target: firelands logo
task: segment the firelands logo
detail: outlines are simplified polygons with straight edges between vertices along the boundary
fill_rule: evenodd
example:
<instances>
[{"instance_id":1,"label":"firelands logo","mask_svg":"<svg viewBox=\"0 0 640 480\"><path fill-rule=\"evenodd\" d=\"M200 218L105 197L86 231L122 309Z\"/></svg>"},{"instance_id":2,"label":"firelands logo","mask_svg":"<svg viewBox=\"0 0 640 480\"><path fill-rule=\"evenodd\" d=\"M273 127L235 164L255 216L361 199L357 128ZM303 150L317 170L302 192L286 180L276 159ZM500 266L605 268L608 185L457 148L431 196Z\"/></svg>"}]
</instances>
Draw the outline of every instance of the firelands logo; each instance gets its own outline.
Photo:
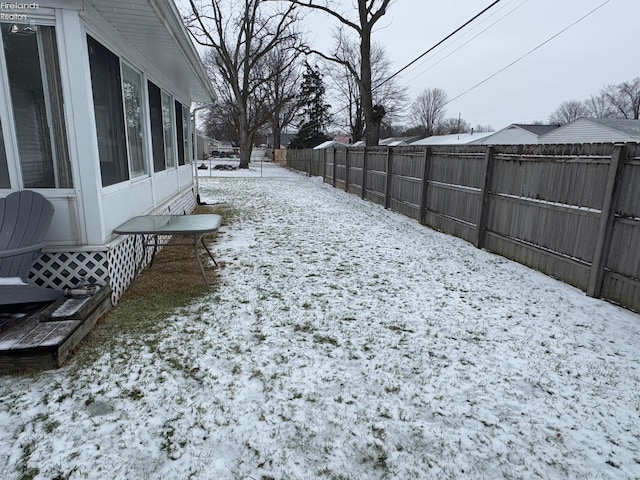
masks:
<instances>
[{"instance_id":1,"label":"firelands logo","mask_svg":"<svg viewBox=\"0 0 640 480\"><path fill-rule=\"evenodd\" d=\"M35 10L40 8L40 5L37 3L28 3L6 2L0 2L0 21L4 20L11 21L15 21L28 20L28 15L24 12L31 10Z\"/></svg>"}]
</instances>

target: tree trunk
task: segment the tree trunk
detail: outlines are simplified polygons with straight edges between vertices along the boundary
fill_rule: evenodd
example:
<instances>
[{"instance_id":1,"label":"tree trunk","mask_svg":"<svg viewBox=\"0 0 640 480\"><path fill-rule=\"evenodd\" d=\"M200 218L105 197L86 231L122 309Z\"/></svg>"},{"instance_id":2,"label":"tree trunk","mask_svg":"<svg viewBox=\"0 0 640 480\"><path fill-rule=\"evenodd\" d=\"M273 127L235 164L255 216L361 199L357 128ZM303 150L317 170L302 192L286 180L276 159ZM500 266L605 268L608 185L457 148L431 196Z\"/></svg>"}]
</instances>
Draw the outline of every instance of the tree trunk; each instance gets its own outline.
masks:
<instances>
[{"instance_id":1,"label":"tree trunk","mask_svg":"<svg viewBox=\"0 0 640 480\"><path fill-rule=\"evenodd\" d=\"M280 108L276 107L272 124L273 146L273 153L272 160L276 161L275 160L275 150L280 149L281 147L281 132L282 128L280 124Z\"/></svg>"},{"instance_id":2,"label":"tree trunk","mask_svg":"<svg viewBox=\"0 0 640 480\"><path fill-rule=\"evenodd\" d=\"M361 59L362 105L362 109L365 121L365 130L364 135L366 146L378 146L380 133L380 128L384 114L384 108L378 108L373 106L372 85L371 56L371 27L368 25L362 27L362 34L360 48Z\"/></svg>"},{"instance_id":3,"label":"tree trunk","mask_svg":"<svg viewBox=\"0 0 640 480\"><path fill-rule=\"evenodd\" d=\"M246 116L241 113L240 116L240 127L239 131L240 139L239 145L240 149L240 163L238 168L243 169L248 169L250 161L252 150L252 138L248 132Z\"/></svg>"}]
</instances>

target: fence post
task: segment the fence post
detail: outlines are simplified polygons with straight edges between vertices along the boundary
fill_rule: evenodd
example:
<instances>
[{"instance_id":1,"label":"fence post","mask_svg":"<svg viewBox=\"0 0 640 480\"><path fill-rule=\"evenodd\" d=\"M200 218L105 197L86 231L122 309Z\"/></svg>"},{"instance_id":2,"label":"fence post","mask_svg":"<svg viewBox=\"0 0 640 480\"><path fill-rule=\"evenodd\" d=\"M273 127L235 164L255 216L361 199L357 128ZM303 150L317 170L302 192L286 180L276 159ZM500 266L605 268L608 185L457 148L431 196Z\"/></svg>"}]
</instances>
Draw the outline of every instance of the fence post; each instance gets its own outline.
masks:
<instances>
[{"instance_id":1,"label":"fence post","mask_svg":"<svg viewBox=\"0 0 640 480\"><path fill-rule=\"evenodd\" d=\"M344 188L345 192L348 192L349 182L349 155L350 151L348 147L345 150L345 186Z\"/></svg>"},{"instance_id":2,"label":"fence post","mask_svg":"<svg viewBox=\"0 0 640 480\"><path fill-rule=\"evenodd\" d=\"M334 147L332 148L333 158L333 166L332 181L332 185L335 189L336 183L336 148Z\"/></svg>"},{"instance_id":3,"label":"fence post","mask_svg":"<svg viewBox=\"0 0 640 480\"><path fill-rule=\"evenodd\" d=\"M476 227L475 244L476 248L483 248L484 244L486 227L489 210L489 193L492 181L494 160L494 146L488 146L485 155L484 177L483 179L480 200L480 209Z\"/></svg>"},{"instance_id":4,"label":"fence post","mask_svg":"<svg viewBox=\"0 0 640 480\"><path fill-rule=\"evenodd\" d=\"M614 223L617 199L621 174L624 167L625 148L625 144L615 144L610 163L607 178L602 209L601 209L599 230L587 288L587 295L593 297L599 297L601 293L605 269Z\"/></svg>"},{"instance_id":5,"label":"fence post","mask_svg":"<svg viewBox=\"0 0 640 480\"><path fill-rule=\"evenodd\" d=\"M423 225L427 224L426 223L427 199L427 195L430 165L431 155L431 149L426 146L424 154L424 161L422 181L421 204L420 203L419 222Z\"/></svg>"},{"instance_id":6,"label":"fence post","mask_svg":"<svg viewBox=\"0 0 640 480\"><path fill-rule=\"evenodd\" d=\"M367 150L366 145L363 150L363 162L362 177L361 198L365 200L366 194L366 183L367 161Z\"/></svg>"},{"instance_id":7,"label":"fence post","mask_svg":"<svg viewBox=\"0 0 640 480\"><path fill-rule=\"evenodd\" d=\"M326 164L327 148L324 148L322 151L322 171L323 183L326 182Z\"/></svg>"},{"instance_id":8,"label":"fence post","mask_svg":"<svg viewBox=\"0 0 640 480\"><path fill-rule=\"evenodd\" d=\"M392 178L392 159L393 161L392 148L387 146L386 170L386 177L385 200L385 209L388 209L390 205L390 201Z\"/></svg>"}]
</instances>

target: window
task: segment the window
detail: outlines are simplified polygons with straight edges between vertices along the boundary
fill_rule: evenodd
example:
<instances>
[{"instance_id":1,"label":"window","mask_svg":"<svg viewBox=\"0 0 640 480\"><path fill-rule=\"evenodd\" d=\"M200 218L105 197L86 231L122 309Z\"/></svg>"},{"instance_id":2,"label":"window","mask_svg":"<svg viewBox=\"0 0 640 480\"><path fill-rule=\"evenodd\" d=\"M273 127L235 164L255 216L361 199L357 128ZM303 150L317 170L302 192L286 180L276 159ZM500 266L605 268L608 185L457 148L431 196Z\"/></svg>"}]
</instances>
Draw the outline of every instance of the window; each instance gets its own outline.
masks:
<instances>
[{"instance_id":1,"label":"window","mask_svg":"<svg viewBox=\"0 0 640 480\"><path fill-rule=\"evenodd\" d=\"M175 100L175 114L176 136L176 140L178 159L178 165L185 165L185 136L183 118L183 111L181 103Z\"/></svg>"},{"instance_id":2,"label":"window","mask_svg":"<svg viewBox=\"0 0 640 480\"><path fill-rule=\"evenodd\" d=\"M102 176L102 185L107 186L129 180L129 171L127 161L127 148L123 107L120 65L119 58L91 37L88 37L88 45L96 125L98 140L100 167Z\"/></svg>"},{"instance_id":3,"label":"window","mask_svg":"<svg viewBox=\"0 0 640 480\"><path fill-rule=\"evenodd\" d=\"M157 172L176 167L176 158L183 163L184 159L180 157L180 151L181 144L180 140L177 141L178 149L177 155L174 144L175 138L174 133L174 125L182 125L182 119L178 120L178 116L177 107L174 115L173 106L174 101L170 94L163 91L149 80L148 84L149 104L149 111L153 151L153 155L154 171ZM175 135L181 135L177 131Z\"/></svg>"},{"instance_id":4,"label":"window","mask_svg":"<svg viewBox=\"0 0 640 480\"><path fill-rule=\"evenodd\" d=\"M0 188L10 188L10 182L7 164L7 159L6 155L4 142L2 129L2 125L0 122Z\"/></svg>"},{"instance_id":5,"label":"window","mask_svg":"<svg viewBox=\"0 0 640 480\"><path fill-rule=\"evenodd\" d=\"M20 29L14 24L0 23L8 77L11 102L13 110L15 129L23 186L27 188L69 188L73 186L66 133L57 46L54 27L42 26ZM4 158L4 167L0 166L0 172L5 179L6 158ZM0 161L0 165L6 154L3 146Z\"/></svg>"},{"instance_id":6,"label":"window","mask_svg":"<svg viewBox=\"0 0 640 480\"><path fill-rule=\"evenodd\" d=\"M176 166L173 142L173 131L174 125L172 111L172 100L171 96L164 92L162 92L162 113L164 137L165 159L167 168L172 168Z\"/></svg>"},{"instance_id":7,"label":"window","mask_svg":"<svg viewBox=\"0 0 640 480\"><path fill-rule=\"evenodd\" d=\"M127 141L131 176L136 177L147 174L147 167L144 152L144 134L142 100L141 91L142 91L140 74L136 72L124 64L122 64L122 82L125 110Z\"/></svg>"},{"instance_id":8,"label":"window","mask_svg":"<svg viewBox=\"0 0 640 480\"><path fill-rule=\"evenodd\" d=\"M190 111L188 107L183 105L182 108L183 112L182 116L183 120L183 133L184 137L185 159L186 164L190 164L192 160L192 151L191 130Z\"/></svg>"},{"instance_id":9,"label":"window","mask_svg":"<svg viewBox=\"0 0 640 480\"><path fill-rule=\"evenodd\" d=\"M149 113L151 126L151 130L153 154L154 171L158 172L166 169L164 150L163 129L162 104L162 96L161 89L149 81L148 84L149 106Z\"/></svg>"}]
</instances>

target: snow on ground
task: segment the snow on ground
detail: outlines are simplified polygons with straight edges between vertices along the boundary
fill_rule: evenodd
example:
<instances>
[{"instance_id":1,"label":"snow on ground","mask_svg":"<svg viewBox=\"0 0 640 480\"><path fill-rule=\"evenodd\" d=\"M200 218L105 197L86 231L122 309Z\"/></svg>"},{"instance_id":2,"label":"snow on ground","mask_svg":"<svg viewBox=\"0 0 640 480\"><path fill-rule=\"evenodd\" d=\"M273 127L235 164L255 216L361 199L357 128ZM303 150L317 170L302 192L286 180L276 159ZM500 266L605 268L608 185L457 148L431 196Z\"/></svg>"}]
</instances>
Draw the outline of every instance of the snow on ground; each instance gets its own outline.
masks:
<instances>
[{"instance_id":1,"label":"snow on ground","mask_svg":"<svg viewBox=\"0 0 640 480\"><path fill-rule=\"evenodd\" d=\"M252 165L253 178L199 177L203 201L224 199L235 213L213 250L224 263L221 285L195 305L159 322L164 328L141 339L123 332L115 347L80 372L71 364L55 372L1 378L0 394L0 478L219 479L627 479L640 478L640 317L526 268L323 184L320 179L294 174L269 163L267 176Z\"/></svg>"}]
</instances>

